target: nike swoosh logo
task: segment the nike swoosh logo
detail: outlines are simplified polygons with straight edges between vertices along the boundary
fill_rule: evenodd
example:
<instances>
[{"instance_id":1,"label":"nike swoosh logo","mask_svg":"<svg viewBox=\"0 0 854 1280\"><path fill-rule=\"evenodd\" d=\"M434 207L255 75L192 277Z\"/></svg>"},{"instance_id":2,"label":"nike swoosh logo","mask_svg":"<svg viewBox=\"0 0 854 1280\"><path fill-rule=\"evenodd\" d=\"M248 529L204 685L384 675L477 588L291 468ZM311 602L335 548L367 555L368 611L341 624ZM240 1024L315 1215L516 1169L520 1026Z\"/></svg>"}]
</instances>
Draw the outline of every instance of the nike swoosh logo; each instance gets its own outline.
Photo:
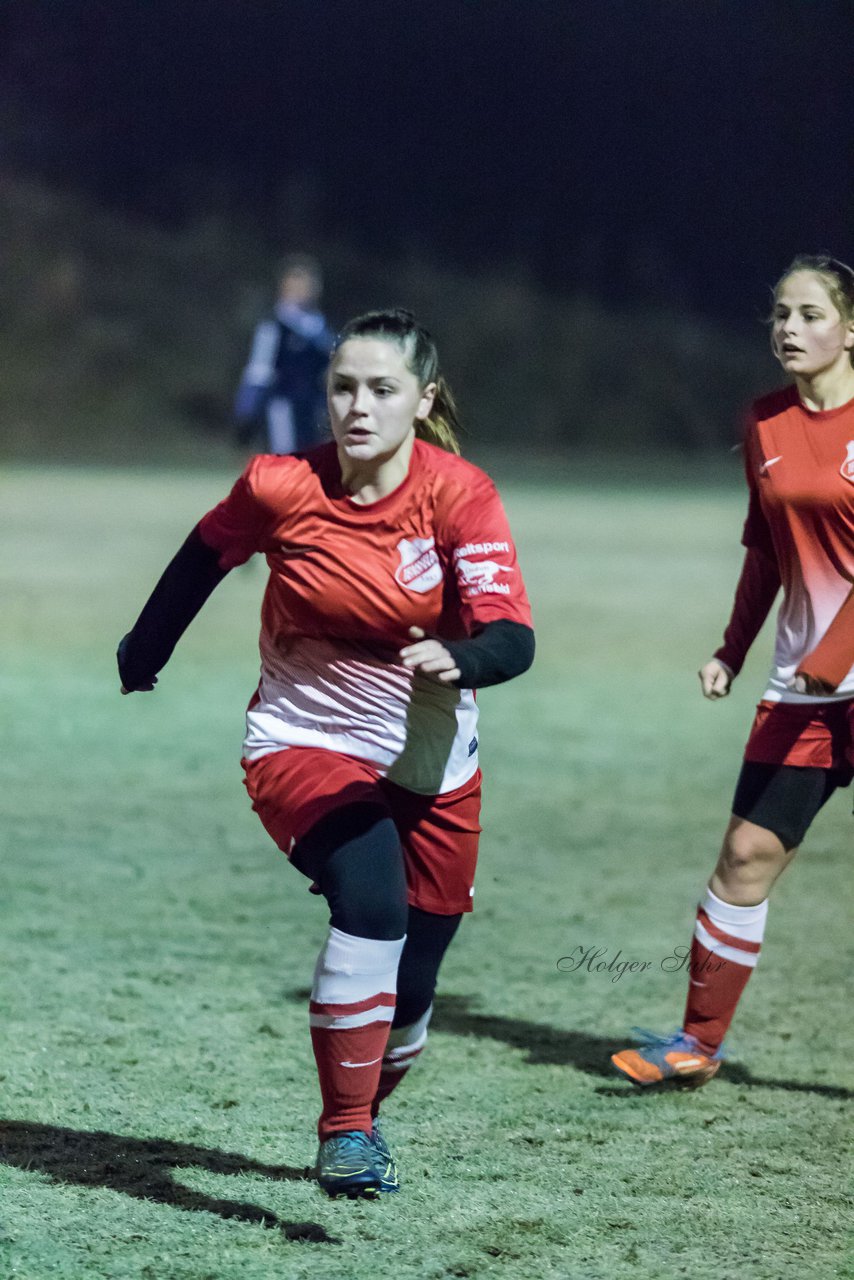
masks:
<instances>
[{"instance_id":1,"label":"nike swoosh logo","mask_svg":"<svg viewBox=\"0 0 854 1280\"><path fill-rule=\"evenodd\" d=\"M760 475L767 474L768 469L782 459L783 455L779 455L771 459L765 460L759 468Z\"/></svg>"},{"instance_id":2,"label":"nike swoosh logo","mask_svg":"<svg viewBox=\"0 0 854 1280\"><path fill-rule=\"evenodd\" d=\"M339 1064L343 1067L350 1068L355 1068L364 1067L375 1064L382 1061L382 1056L366 1062L355 1062L344 1061Z\"/></svg>"},{"instance_id":3,"label":"nike swoosh logo","mask_svg":"<svg viewBox=\"0 0 854 1280\"><path fill-rule=\"evenodd\" d=\"M320 547L310 544L305 544L281 542L278 549L279 555L286 559L292 559L301 558L319 551Z\"/></svg>"}]
</instances>

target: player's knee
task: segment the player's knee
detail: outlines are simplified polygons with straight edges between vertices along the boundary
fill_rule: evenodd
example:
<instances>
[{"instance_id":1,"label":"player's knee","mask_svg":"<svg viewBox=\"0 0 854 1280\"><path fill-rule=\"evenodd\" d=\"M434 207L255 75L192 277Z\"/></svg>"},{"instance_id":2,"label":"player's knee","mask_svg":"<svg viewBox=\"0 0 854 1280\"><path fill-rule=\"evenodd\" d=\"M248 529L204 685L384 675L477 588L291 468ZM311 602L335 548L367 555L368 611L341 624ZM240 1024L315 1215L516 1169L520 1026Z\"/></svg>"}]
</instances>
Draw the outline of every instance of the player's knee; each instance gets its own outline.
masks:
<instances>
[{"instance_id":1,"label":"player's knee","mask_svg":"<svg viewBox=\"0 0 854 1280\"><path fill-rule=\"evenodd\" d=\"M338 896L331 913L331 924L336 928L353 936L381 940L394 940L402 938L406 932L407 908L405 897L378 893Z\"/></svg>"},{"instance_id":2,"label":"player's knee","mask_svg":"<svg viewBox=\"0 0 854 1280\"><path fill-rule=\"evenodd\" d=\"M775 833L751 824L740 824L733 827L727 834L721 852L720 862L722 867L730 872L738 873L767 867L769 863L774 863L784 856L785 851L779 837Z\"/></svg>"}]
</instances>

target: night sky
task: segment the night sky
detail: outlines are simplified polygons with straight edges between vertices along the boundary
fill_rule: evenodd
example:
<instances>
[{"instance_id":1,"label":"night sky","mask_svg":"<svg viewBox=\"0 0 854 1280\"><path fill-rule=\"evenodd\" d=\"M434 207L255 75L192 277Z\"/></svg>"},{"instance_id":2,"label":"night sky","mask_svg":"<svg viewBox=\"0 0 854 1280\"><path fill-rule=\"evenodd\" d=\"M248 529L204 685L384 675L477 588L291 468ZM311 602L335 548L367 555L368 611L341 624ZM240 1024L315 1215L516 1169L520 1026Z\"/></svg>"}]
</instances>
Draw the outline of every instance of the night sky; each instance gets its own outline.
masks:
<instances>
[{"instance_id":1,"label":"night sky","mask_svg":"<svg viewBox=\"0 0 854 1280\"><path fill-rule=\"evenodd\" d=\"M522 267L560 290L584 286L614 301L650 297L743 317L763 305L764 291L795 251L826 248L844 258L854 256L854 0L433 0L423 5L410 0L108 0L16 0L3 6L0 108L5 167L83 188L100 201L161 222L181 222L220 206L263 221L285 190L298 191L319 231L373 251L416 252L442 265Z\"/></svg>"}]
</instances>

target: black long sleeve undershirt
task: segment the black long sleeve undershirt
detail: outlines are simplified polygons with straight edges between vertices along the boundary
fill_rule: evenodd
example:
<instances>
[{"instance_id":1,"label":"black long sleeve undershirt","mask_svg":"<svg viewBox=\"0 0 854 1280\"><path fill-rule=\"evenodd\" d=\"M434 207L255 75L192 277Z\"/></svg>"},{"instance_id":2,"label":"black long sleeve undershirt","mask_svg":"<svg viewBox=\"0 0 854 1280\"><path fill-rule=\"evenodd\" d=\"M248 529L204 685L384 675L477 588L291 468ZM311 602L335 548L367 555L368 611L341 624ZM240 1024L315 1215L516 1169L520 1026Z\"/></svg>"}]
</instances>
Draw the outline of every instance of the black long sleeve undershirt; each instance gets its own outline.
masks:
<instances>
[{"instance_id":1,"label":"black long sleeve undershirt","mask_svg":"<svg viewBox=\"0 0 854 1280\"><path fill-rule=\"evenodd\" d=\"M452 683L458 688L478 689L502 683L526 671L533 662L535 648L534 631L526 625L506 619L499 619L486 624L480 632L472 637L456 641L441 640L442 645L449 651L461 673L460 678Z\"/></svg>"},{"instance_id":2,"label":"black long sleeve undershirt","mask_svg":"<svg viewBox=\"0 0 854 1280\"><path fill-rule=\"evenodd\" d=\"M160 578L133 628L121 641L118 652L119 673L124 688L130 691L149 688L171 656L180 638L226 573L219 565L219 553L205 544L196 527L191 532ZM530 667L534 656L534 633L527 625L500 618L485 625L477 635L462 640L441 642L452 655L462 675L454 682L455 687L478 689L501 683L521 674Z\"/></svg>"},{"instance_id":3,"label":"black long sleeve undershirt","mask_svg":"<svg viewBox=\"0 0 854 1280\"><path fill-rule=\"evenodd\" d=\"M219 567L219 553L205 544L196 527L191 532L160 578L133 628L121 641L118 652L119 673L124 688L130 691L148 688L168 661L180 638L215 588L228 573Z\"/></svg>"}]
</instances>

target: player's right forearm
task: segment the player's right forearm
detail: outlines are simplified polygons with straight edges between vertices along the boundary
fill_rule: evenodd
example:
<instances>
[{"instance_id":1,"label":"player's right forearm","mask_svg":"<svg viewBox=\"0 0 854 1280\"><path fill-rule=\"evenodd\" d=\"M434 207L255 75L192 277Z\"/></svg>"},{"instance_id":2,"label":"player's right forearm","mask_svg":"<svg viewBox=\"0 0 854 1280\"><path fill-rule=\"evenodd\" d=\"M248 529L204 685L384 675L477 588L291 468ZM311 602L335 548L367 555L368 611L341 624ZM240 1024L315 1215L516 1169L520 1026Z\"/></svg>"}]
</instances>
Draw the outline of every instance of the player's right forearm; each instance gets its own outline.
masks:
<instances>
[{"instance_id":1,"label":"player's right forearm","mask_svg":"<svg viewBox=\"0 0 854 1280\"><path fill-rule=\"evenodd\" d=\"M734 677L740 672L750 648L766 619L779 590L781 583L777 562L757 547L748 547L735 595L731 617L725 632L722 646L715 652L714 657L730 669Z\"/></svg>"},{"instance_id":2,"label":"player's right forearm","mask_svg":"<svg viewBox=\"0 0 854 1280\"><path fill-rule=\"evenodd\" d=\"M211 593L227 573L219 567L219 553L205 544L195 527L162 575L133 628L122 640L118 654L119 672L123 687L129 691L150 687L159 671L166 665L178 641Z\"/></svg>"}]
</instances>

